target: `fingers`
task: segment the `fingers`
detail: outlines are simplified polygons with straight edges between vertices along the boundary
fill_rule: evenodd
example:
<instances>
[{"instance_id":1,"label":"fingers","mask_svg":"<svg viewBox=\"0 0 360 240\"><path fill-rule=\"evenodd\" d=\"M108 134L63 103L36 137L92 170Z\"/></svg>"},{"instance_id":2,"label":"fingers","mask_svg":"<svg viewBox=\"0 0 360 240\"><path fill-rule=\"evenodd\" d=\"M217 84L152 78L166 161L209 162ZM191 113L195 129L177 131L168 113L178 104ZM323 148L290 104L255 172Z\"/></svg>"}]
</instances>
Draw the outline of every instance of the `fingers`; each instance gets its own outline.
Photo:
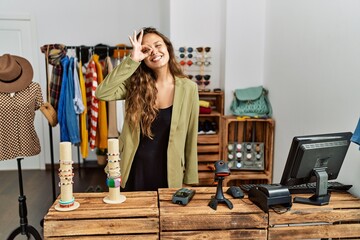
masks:
<instances>
[{"instance_id":1,"label":"fingers","mask_svg":"<svg viewBox=\"0 0 360 240\"><path fill-rule=\"evenodd\" d=\"M132 46L134 46L134 42L131 37L132 36L128 36L129 39Z\"/></svg>"},{"instance_id":2,"label":"fingers","mask_svg":"<svg viewBox=\"0 0 360 240\"><path fill-rule=\"evenodd\" d=\"M132 45L139 44L141 45L143 37L143 29L141 29L140 34L138 39L137 40L137 35L136 30L134 30L132 38L131 36L128 36L130 41Z\"/></svg>"},{"instance_id":3,"label":"fingers","mask_svg":"<svg viewBox=\"0 0 360 240\"><path fill-rule=\"evenodd\" d=\"M136 42L137 41L136 34L136 30L134 30L133 35L133 41Z\"/></svg>"},{"instance_id":4,"label":"fingers","mask_svg":"<svg viewBox=\"0 0 360 240\"><path fill-rule=\"evenodd\" d=\"M129 35L128 37L133 47L136 43L136 31L134 31L133 34L133 36L131 36Z\"/></svg>"},{"instance_id":5,"label":"fingers","mask_svg":"<svg viewBox=\"0 0 360 240\"><path fill-rule=\"evenodd\" d=\"M138 41L141 45L142 42L143 36L143 29L141 29Z\"/></svg>"},{"instance_id":6,"label":"fingers","mask_svg":"<svg viewBox=\"0 0 360 240\"><path fill-rule=\"evenodd\" d=\"M137 44L136 37L136 31L134 31L133 34L132 38L130 35L128 37L133 47L134 45L135 47L136 42Z\"/></svg>"},{"instance_id":7,"label":"fingers","mask_svg":"<svg viewBox=\"0 0 360 240\"><path fill-rule=\"evenodd\" d=\"M148 47L141 44L142 43L143 35L143 31L141 28L139 35L137 39L137 33L135 30L132 35L133 36L128 36L130 41L133 48L131 52L131 57L132 59L140 62L145 58L149 56L152 50Z\"/></svg>"}]
</instances>

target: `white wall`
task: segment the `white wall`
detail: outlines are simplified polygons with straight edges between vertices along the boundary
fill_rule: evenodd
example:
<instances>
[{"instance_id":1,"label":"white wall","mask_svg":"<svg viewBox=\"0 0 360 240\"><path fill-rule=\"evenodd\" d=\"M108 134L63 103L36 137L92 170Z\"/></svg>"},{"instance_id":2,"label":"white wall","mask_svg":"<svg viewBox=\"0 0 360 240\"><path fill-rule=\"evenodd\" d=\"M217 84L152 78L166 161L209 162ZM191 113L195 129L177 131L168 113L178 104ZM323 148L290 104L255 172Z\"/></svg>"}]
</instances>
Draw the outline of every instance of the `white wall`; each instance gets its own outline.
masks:
<instances>
[{"instance_id":1,"label":"white wall","mask_svg":"<svg viewBox=\"0 0 360 240\"><path fill-rule=\"evenodd\" d=\"M185 67L186 72L193 75L200 74L211 74L210 83L207 87L211 89L222 86L224 78L220 75L223 70L224 65L221 61L225 52L222 47L224 42L225 37L222 33L224 28L223 21L226 2L217 0L196 0L198 1L189 0L177 1L170 1L170 37L175 49L182 47L191 47L195 48L200 47L211 47L210 56L211 65L203 68L204 72L201 72L202 69L194 65L190 67Z\"/></svg>"},{"instance_id":2,"label":"white wall","mask_svg":"<svg viewBox=\"0 0 360 240\"><path fill-rule=\"evenodd\" d=\"M263 66L265 27L265 0L227 0L225 28L226 28L225 61L225 73L224 77L225 81L225 114L231 114L229 109L231 100L233 99L233 92L235 89L253 86L262 85L263 79Z\"/></svg>"},{"instance_id":3,"label":"white wall","mask_svg":"<svg viewBox=\"0 0 360 240\"><path fill-rule=\"evenodd\" d=\"M336 0L314 0L310 1L298 0L294 1L284 0L275 0L266 2L266 25L264 77L263 81L270 91L270 99L273 107L276 124L275 143L274 182L279 181L291 142L293 136L306 134L327 133L341 131L354 131L359 117L360 85L360 2L355 0L340 1ZM338 180L345 183L350 183L354 185L352 191L360 195L360 153L357 145L352 144L347 155Z\"/></svg>"}]
</instances>

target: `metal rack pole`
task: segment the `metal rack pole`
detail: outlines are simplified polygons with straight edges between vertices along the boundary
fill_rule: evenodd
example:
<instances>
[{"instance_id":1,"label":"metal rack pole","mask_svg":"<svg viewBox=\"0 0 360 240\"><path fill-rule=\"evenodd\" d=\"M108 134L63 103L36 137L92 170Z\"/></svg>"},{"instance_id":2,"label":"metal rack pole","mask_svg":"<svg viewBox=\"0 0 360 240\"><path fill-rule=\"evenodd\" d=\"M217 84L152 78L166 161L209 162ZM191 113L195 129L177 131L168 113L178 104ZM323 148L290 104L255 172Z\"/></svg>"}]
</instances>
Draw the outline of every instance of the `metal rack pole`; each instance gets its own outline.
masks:
<instances>
[{"instance_id":1,"label":"metal rack pole","mask_svg":"<svg viewBox=\"0 0 360 240\"><path fill-rule=\"evenodd\" d=\"M48 124L49 128L49 135L50 151L51 169L52 183L52 187L53 201L57 200L56 199L56 192L55 175L54 156L53 146L53 142L52 127L50 123ZM49 95L49 89L48 84L50 80L49 78L48 80L48 72L47 59L48 57L46 53L45 56L46 74L46 81L47 89L46 87L47 99ZM50 99L48 99L46 100L50 102Z\"/></svg>"}]
</instances>

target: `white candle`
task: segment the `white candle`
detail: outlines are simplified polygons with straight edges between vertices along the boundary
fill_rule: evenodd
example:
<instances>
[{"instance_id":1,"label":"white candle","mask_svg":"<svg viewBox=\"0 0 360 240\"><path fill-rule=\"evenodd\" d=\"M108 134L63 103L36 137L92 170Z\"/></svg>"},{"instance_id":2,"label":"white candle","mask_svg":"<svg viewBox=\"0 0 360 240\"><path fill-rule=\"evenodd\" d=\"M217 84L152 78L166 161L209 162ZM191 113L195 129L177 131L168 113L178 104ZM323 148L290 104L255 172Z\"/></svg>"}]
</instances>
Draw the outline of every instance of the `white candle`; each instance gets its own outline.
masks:
<instances>
[{"instance_id":1,"label":"white candle","mask_svg":"<svg viewBox=\"0 0 360 240\"><path fill-rule=\"evenodd\" d=\"M108 152L111 153L117 153L119 152L119 148L118 139L108 139Z\"/></svg>"},{"instance_id":2,"label":"white candle","mask_svg":"<svg viewBox=\"0 0 360 240\"><path fill-rule=\"evenodd\" d=\"M72 161L71 142L61 142L60 145L60 175L63 176L68 175L72 174L72 164L64 164L64 161L68 163ZM73 186L71 182L73 180L66 180L62 177L60 178L61 190L61 201L66 202L70 202L73 198ZM68 178L72 179L72 176Z\"/></svg>"},{"instance_id":3,"label":"white candle","mask_svg":"<svg viewBox=\"0 0 360 240\"><path fill-rule=\"evenodd\" d=\"M71 148L71 143L69 142L60 142L60 160L64 160L67 161L72 159Z\"/></svg>"}]
</instances>

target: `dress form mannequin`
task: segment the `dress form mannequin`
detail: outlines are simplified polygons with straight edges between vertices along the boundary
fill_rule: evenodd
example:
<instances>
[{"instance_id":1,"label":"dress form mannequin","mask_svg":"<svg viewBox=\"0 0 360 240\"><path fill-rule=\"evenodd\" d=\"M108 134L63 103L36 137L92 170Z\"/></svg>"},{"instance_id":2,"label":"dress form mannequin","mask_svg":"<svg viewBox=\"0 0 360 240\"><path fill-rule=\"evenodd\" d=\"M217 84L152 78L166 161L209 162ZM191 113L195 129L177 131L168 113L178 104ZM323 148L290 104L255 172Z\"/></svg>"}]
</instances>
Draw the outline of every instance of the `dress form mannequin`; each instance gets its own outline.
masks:
<instances>
[{"instance_id":1,"label":"dress form mannequin","mask_svg":"<svg viewBox=\"0 0 360 240\"><path fill-rule=\"evenodd\" d=\"M0 113L2 117L0 123L0 143L2 147L0 151L0 161L17 158L20 195L18 199L19 203L20 226L13 231L11 233L7 239L11 240L20 234L28 237L32 236L37 240L41 240L42 238L35 228L28 224L27 215L26 197L23 192L23 186L21 166L21 161L27 156L33 156L39 154L41 150L38 138L33 125L36 110L39 109L43 102L42 98L40 85L32 82L33 75L33 71L30 63L24 58L8 54L0 55L0 103Z\"/></svg>"}]
</instances>

